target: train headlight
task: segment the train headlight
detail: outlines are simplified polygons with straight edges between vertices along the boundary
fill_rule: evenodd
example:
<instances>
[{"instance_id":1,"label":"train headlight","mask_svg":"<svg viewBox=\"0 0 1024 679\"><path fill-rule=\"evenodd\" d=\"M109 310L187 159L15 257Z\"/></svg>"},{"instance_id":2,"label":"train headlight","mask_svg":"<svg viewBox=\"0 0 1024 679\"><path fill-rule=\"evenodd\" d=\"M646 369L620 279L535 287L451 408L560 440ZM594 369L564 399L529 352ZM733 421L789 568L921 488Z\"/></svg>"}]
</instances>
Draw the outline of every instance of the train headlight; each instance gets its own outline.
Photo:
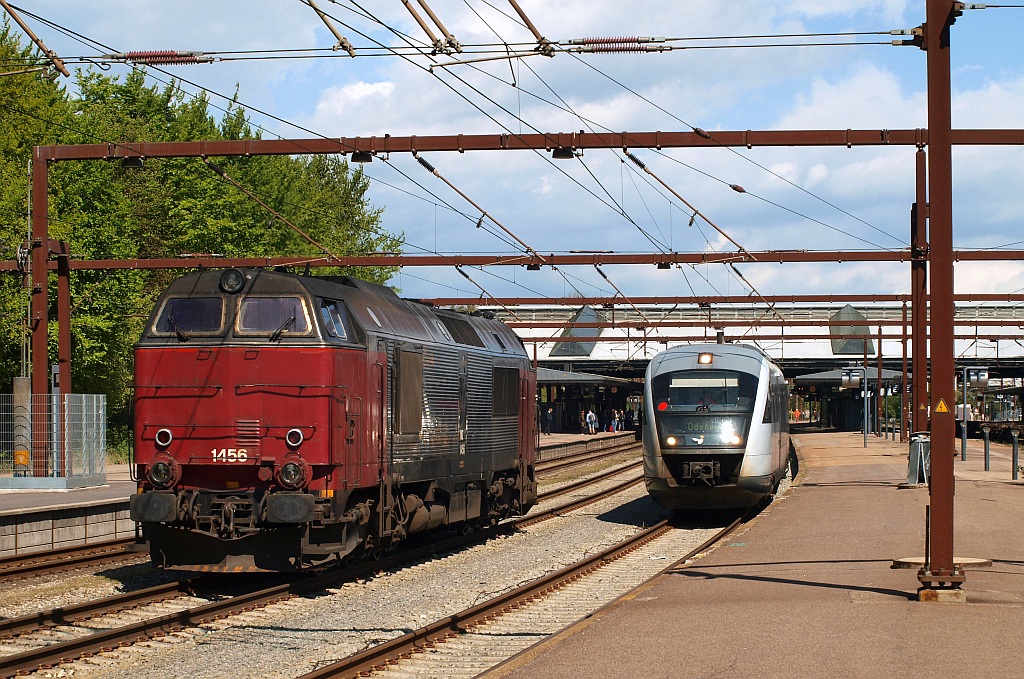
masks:
<instances>
[{"instance_id":1,"label":"train headlight","mask_svg":"<svg viewBox=\"0 0 1024 679\"><path fill-rule=\"evenodd\" d=\"M713 354L709 352L703 352L698 355L698 364L703 365L708 365L712 364L713 360Z\"/></svg>"},{"instance_id":2,"label":"train headlight","mask_svg":"<svg viewBox=\"0 0 1024 679\"><path fill-rule=\"evenodd\" d=\"M146 478L153 487L159 489L167 489L172 487L177 483L179 476L180 468L174 459L166 456L155 460L148 468L146 472Z\"/></svg>"},{"instance_id":3,"label":"train headlight","mask_svg":"<svg viewBox=\"0 0 1024 679\"><path fill-rule=\"evenodd\" d=\"M732 445L739 445L741 442L741 437L737 435L731 435L726 438L726 442Z\"/></svg>"},{"instance_id":4,"label":"train headlight","mask_svg":"<svg viewBox=\"0 0 1024 679\"><path fill-rule=\"evenodd\" d=\"M224 271L220 278L220 287L223 292L230 294L234 294L240 291L245 286L245 276L240 270L232 268Z\"/></svg>"},{"instance_id":5,"label":"train headlight","mask_svg":"<svg viewBox=\"0 0 1024 679\"><path fill-rule=\"evenodd\" d=\"M293 490L303 487L309 482L309 467L301 458L296 458L287 460L278 471L278 481L286 488Z\"/></svg>"},{"instance_id":6,"label":"train headlight","mask_svg":"<svg viewBox=\"0 0 1024 679\"><path fill-rule=\"evenodd\" d=\"M674 446L677 445L677 441L676 437L672 436L670 436L666 438L666 444L670 446Z\"/></svg>"}]
</instances>

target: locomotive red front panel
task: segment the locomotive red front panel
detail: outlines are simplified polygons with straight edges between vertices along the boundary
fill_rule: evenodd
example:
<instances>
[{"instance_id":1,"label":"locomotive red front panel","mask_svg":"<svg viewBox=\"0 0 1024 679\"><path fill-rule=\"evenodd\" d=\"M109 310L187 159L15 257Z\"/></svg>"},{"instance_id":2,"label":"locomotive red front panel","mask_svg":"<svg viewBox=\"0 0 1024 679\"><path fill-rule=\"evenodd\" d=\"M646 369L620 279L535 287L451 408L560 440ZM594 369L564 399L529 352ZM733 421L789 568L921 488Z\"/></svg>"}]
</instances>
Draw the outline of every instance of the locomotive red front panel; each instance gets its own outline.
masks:
<instances>
[{"instance_id":1,"label":"locomotive red front panel","mask_svg":"<svg viewBox=\"0 0 1024 679\"><path fill-rule=\"evenodd\" d=\"M234 347L179 347L159 350L139 349L136 353L136 462L149 466L159 454L167 454L189 471L180 479L186 488L253 488L269 479L260 477L258 469L274 470L289 453L297 453L315 469L312 487L323 487L328 464L341 467L331 480L347 485L376 484L377 458L363 459L358 426L366 396L348 385L363 384L365 352L322 348Z\"/></svg>"}]
</instances>

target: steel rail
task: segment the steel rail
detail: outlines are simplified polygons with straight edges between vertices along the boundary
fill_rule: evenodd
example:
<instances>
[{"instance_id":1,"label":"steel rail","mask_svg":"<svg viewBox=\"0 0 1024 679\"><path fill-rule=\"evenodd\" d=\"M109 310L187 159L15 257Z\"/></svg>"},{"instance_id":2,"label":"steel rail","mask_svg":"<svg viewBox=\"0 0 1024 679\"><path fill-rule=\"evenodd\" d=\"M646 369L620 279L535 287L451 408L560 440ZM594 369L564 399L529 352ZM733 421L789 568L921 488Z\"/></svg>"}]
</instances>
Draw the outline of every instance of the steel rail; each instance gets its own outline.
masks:
<instances>
[{"instance_id":1,"label":"steel rail","mask_svg":"<svg viewBox=\"0 0 1024 679\"><path fill-rule=\"evenodd\" d=\"M343 580L357 579L413 561L481 542L497 535L511 533L521 527L560 515L612 495L641 481L637 476L592 496L573 501L472 534L462 535L414 548L386 558L342 570L332 570L317 576L240 594L228 599L216 601L65 641L6 656L0 657L0 676L8 677L51 667L59 663L124 646L205 623L312 591L321 590ZM101 600L25 616L10 621L9 635L38 629L50 624L71 622L174 596L180 584L172 583ZM629 467L614 470L581 482L540 494L539 500L548 500L628 471ZM184 586L190 592L202 578Z\"/></svg>"},{"instance_id":2,"label":"steel rail","mask_svg":"<svg viewBox=\"0 0 1024 679\"><path fill-rule=\"evenodd\" d=\"M109 597L29 614L14 618L0 620L0 637L9 638L50 625L76 623L96 616L118 611L130 607L164 600L185 594L193 593L199 585L211 576L203 576L175 582L167 583L136 591L114 595Z\"/></svg>"},{"instance_id":3,"label":"steel rail","mask_svg":"<svg viewBox=\"0 0 1024 679\"><path fill-rule=\"evenodd\" d=\"M0 560L0 578L11 579L30 577L98 564L138 557L138 553L124 551L127 547L135 543L135 538L122 539L31 554L6 557Z\"/></svg>"},{"instance_id":4,"label":"steel rail","mask_svg":"<svg viewBox=\"0 0 1024 679\"><path fill-rule=\"evenodd\" d=\"M545 474L565 468L579 465L587 462L596 461L624 453L641 446L640 442L630 442L630 443L593 451L584 451L552 459L536 465L537 474Z\"/></svg>"},{"instance_id":5,"label":"steel rail","mask_svg":"<svg viewBox=\"0 0 1024 679\"><path fill-rule=\"evenodd\" d=\"M303 675L300 679L323 679L342 676L348 677L365 676L372 671L382 671L415 653L421 653L439 643L467 632L472 628L546 595L571 583L653 540L674 528L665 520L613 546L558 571L544 576L463 611L334 663ZM734 530L742 522L738 519L675 563L670 568L704 551Z\"/></svg>"}]
</instances>

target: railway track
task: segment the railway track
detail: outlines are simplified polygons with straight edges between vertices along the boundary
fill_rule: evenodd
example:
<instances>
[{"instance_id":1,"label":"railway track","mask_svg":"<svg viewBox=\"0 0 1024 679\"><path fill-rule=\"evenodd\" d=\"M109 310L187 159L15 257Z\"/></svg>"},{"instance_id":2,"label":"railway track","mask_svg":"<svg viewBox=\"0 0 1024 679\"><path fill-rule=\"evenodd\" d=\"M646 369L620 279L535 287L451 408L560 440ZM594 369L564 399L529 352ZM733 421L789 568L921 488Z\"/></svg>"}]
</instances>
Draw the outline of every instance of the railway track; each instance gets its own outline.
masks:
<instances>
[{"instance_id":1,"label":"railway track","mask_svg":"<svg viewBox=\"0 0 1024 679\"><path fill-rule=\"evenodd\" d=\"M121 539L79 547L73 547L22 556L5 557L0 560L0 579L7 581L45 575L51 573L64 571L144 557L145 553L125 551L135 543L135 539Z\"/></svg>"},{"instance_id":2,"label":"railway track","mask_svg":"<svg viewBox=\"0 0 1024 679\"><path fill-rule=\"evenodd\" d=\"M556 572L495 597L488 601L352 656L303 675L302 679L367 676L394 677L421 676L474 677L544 639L568 627L668 570L676 568L730 534L742 521L737 519L719 532L708 528L704 532L713 534L683 556L664 566L665 554L674 554L693 544L693 532L673 528L666 520L612 547Z\"/></svg>"},{"instance_id":3,"label":"railway track","mask_svg":"<svg viewBox=\"0 0 1024 679\"><path fill-rule=\"evenodd\" d=\"M323 590L344 580L366 577L378 571L398 568L407 563L430 558L440 552L456 550L572 510L616 493L641 481L640 474L630 474L628 478L590 496L551 507L543 507L538 513L473 534L458 536L401 552L381 560L362 564L343 571L334 571L224 596L223 591L211 591L209 585L217 576L206 576L86 603L1 621L0 633L8 637L3 642L5 655L0 658L0 676L7 677L53 667L59 664L203 624L290 598ZM541 494L541 503L549 503L555 498L630 472L636 464L609 470L595 477ZM54 635L62 638L53 644Z\"/></svg>"},{"instance_id":4,"label":"railway track","mask_svg":"<svg viewBox=\"0 0 1024 679\"><path fill-rule=\"evenodd\" d=\"M594 451L585 451L555 458L536 464L537 475L546 476L554 472L592 462L596 462L623 454L635 451L639 452L642 447L640 442L635 441L611 447Z\"/></svg>"}]
</instances>

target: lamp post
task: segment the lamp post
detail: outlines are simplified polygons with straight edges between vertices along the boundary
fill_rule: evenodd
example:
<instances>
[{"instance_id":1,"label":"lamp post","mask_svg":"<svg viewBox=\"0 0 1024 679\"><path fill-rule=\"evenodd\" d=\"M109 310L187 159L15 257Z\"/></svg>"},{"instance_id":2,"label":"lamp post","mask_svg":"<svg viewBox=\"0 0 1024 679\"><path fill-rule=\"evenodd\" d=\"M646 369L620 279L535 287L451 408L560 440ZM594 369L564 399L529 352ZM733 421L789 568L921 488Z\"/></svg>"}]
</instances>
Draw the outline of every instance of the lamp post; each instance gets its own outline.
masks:
<instances>
[{"instance_id":1,"label":"lamp post","mask_svg":"<svg viewBox=\"0 0 1024 679\"><path fill-rule=\"evenodd\" d=\"M868 423L868 391L866 377L866 370L862 368L846 368L841 370L841 387L855 389L862 388L863 404L863 447L867 449Z\"/></svg>"}]
</instances>

